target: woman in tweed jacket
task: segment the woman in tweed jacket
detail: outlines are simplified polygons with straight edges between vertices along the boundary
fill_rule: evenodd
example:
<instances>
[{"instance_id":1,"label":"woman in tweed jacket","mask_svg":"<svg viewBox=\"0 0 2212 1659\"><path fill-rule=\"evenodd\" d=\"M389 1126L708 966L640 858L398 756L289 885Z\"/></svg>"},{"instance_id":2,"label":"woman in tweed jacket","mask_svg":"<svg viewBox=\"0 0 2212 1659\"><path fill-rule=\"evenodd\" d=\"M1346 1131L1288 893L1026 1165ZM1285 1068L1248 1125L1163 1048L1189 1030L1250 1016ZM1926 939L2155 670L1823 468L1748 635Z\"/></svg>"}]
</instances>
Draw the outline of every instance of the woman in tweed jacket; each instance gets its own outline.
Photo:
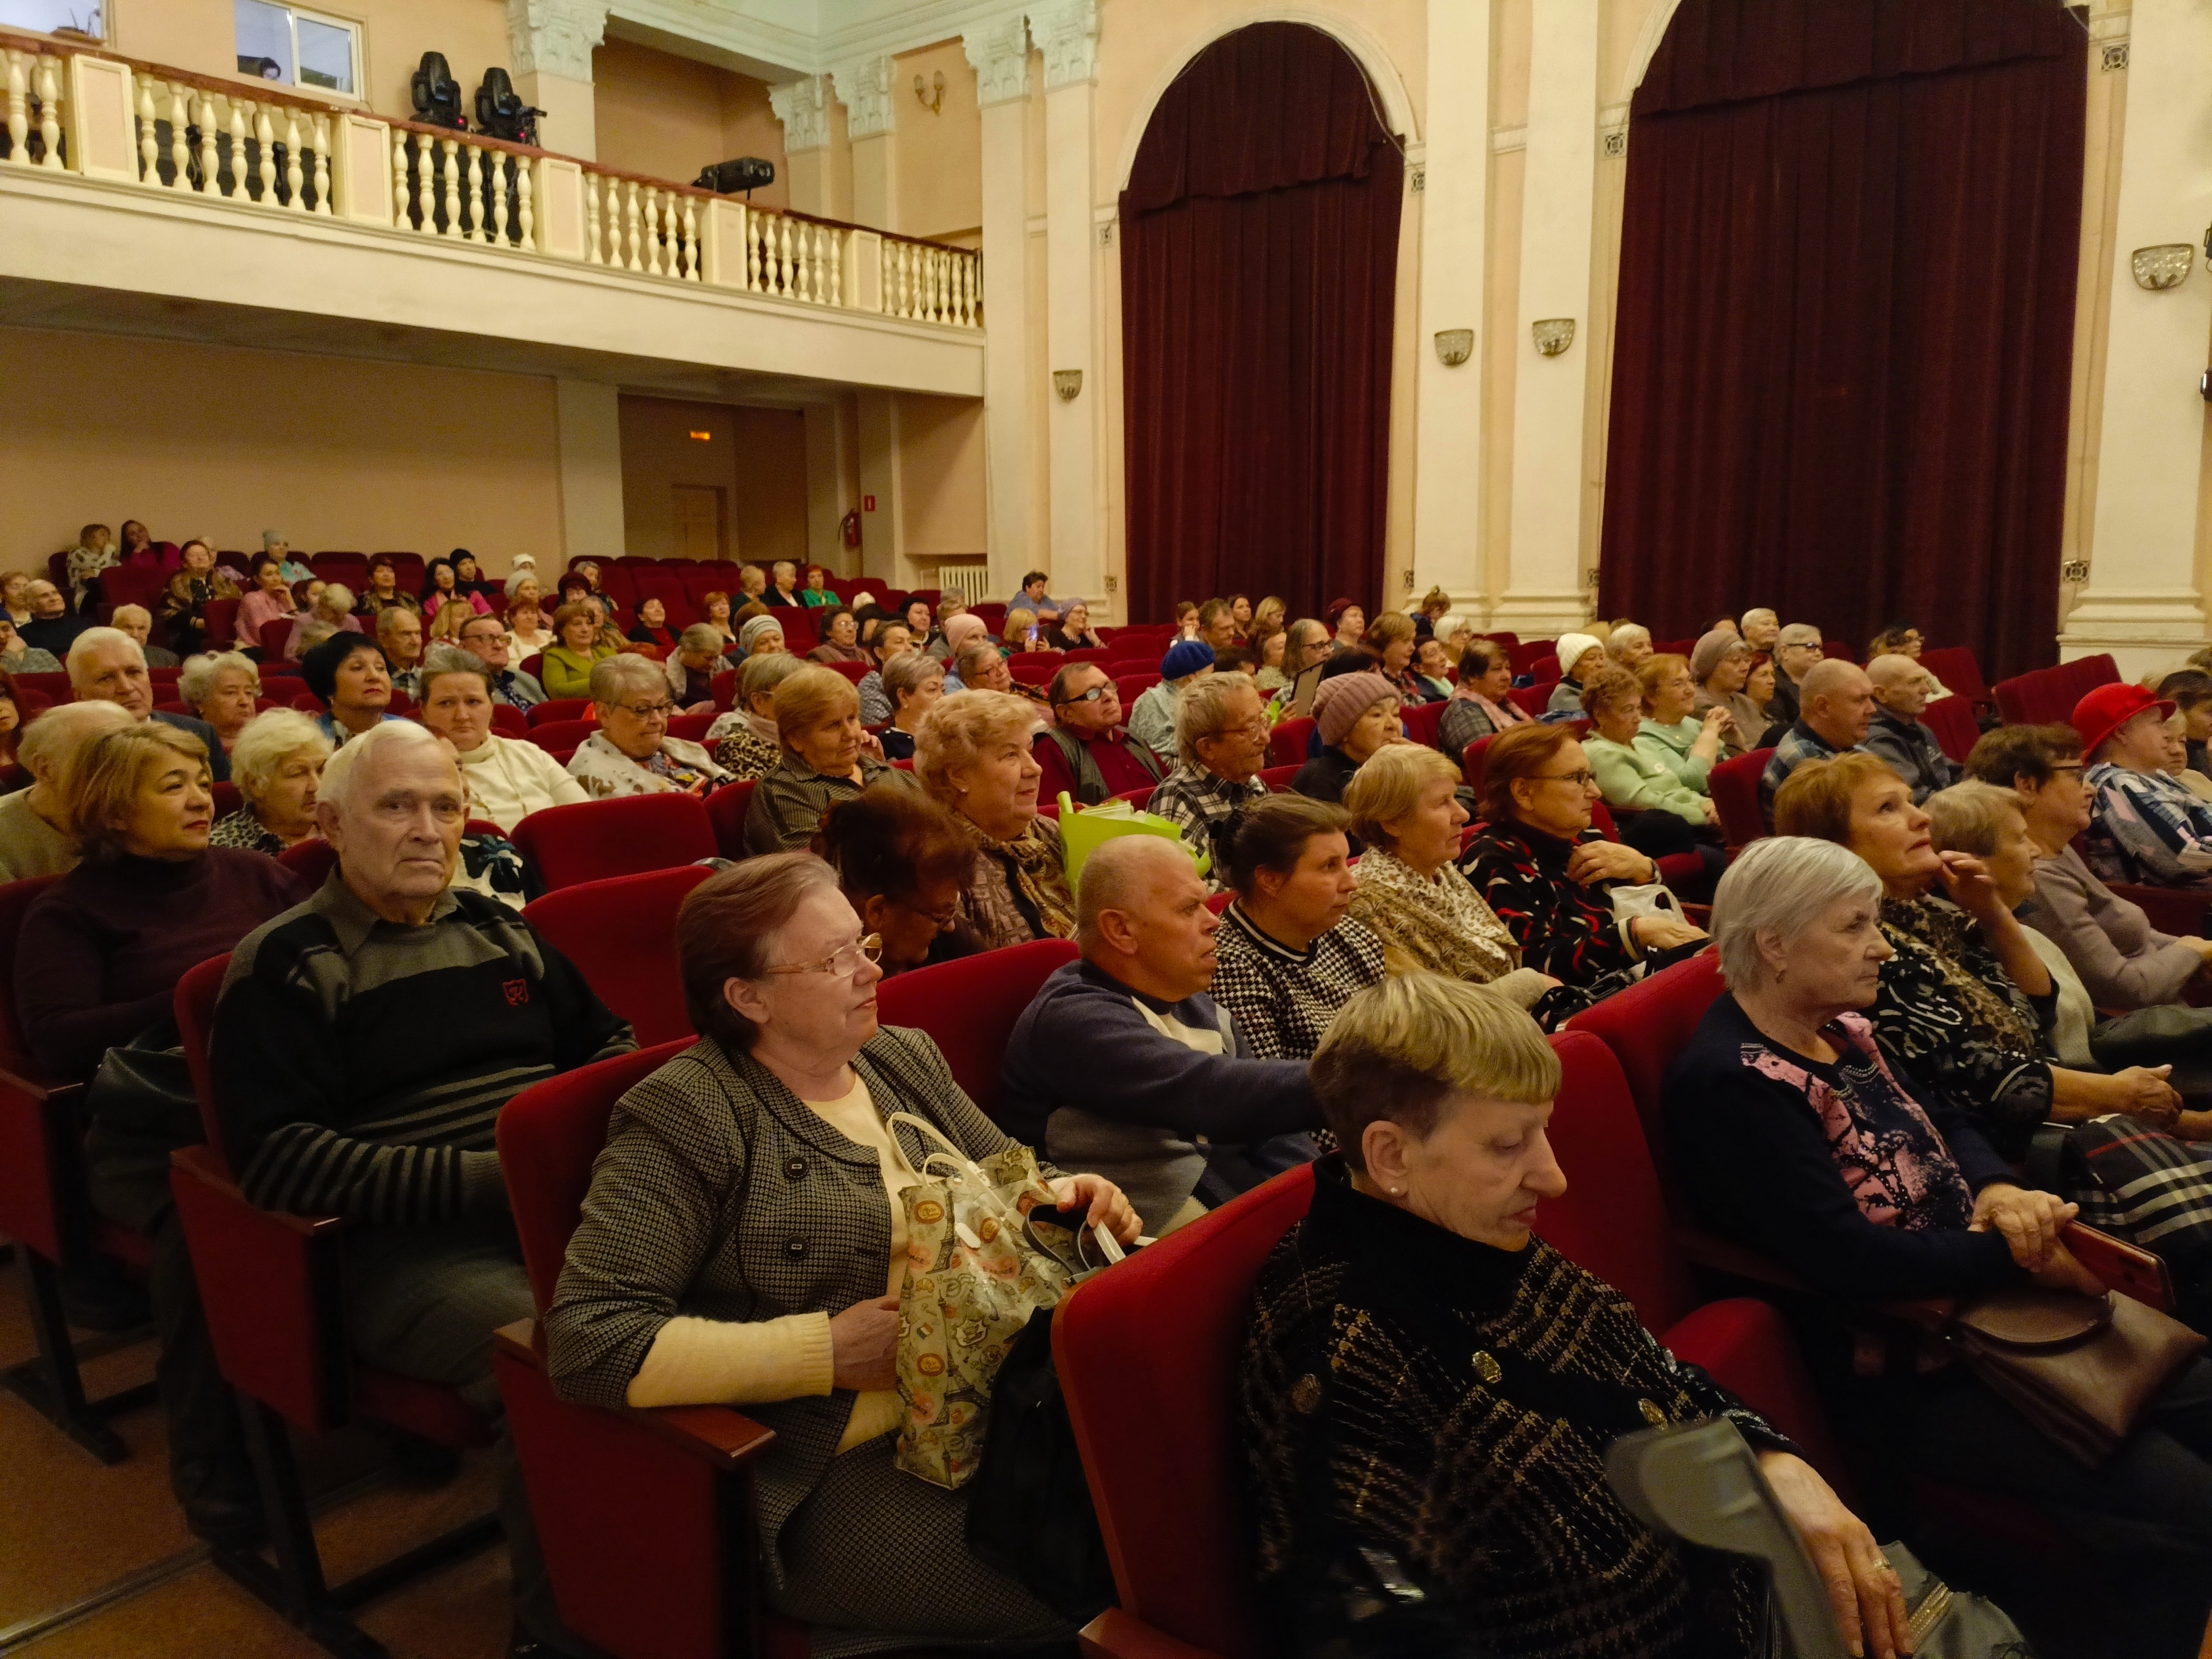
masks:
<instances>
[{"instance_id":1,"label":"woman in tweed jacket","mask_svg":"<svg viewBox=\"0 0 2212 1659\"><path fill-rule=\"evenodd\" d=\"M797 853L748 860L695 888L678 916L678 946L691 1021L703 1039L632 1090L617 1106L546 1324L554 1383L565 1398L609 1406L738 1404L777 1433L756 1475L766 1595L779 1612L811 1626L817 1658L931 1644L1022 1647L1071 1638L1068 1623L1021 1585L972 1557L965 1543L966 1491L946 1491L894 1468L891 1442L902 1416L893 1372L906 1249L902 1193L933 1148L909 1127L886 1125L894 1111L919 1115L977 1159L1012 1144L965 1097L927 1036L875 1023L876 949L821 860ZM1137 1219L1117 1188L1097 1176L1062 1176L1045 1170L1058 1199L1133 1241Z\"/></svg>"}]
</instances>

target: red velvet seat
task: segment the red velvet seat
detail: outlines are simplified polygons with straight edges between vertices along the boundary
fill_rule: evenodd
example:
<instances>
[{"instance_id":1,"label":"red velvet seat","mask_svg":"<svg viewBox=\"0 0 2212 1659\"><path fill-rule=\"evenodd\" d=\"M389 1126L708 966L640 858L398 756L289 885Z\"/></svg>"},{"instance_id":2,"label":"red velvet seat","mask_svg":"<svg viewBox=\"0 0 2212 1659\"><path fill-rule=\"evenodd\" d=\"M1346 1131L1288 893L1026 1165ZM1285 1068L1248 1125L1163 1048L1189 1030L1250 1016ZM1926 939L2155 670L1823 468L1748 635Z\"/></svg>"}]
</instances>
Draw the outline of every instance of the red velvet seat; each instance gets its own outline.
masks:
<instances>
[{"instance_id":1,"label":"red velvet seat","mask_svg":"<svg viewBox=\"0 0 2212 1659\"><path fill-rule=\"evenodd\" d=\"M1516 639L1506 644L1514 676L1532 674L1535 665L1548 658L1554 664L1553 673L1556 677L1555 639L1522 641ZM1492 638L1502 637L1492 634Z\"/></svg>"},{"instance_id":2,"label":"red velvet seat","mask_svg":"<svg viewBox=\"0 0 2212 1659\"><path fill-rule=\"evenodd\" d=\"M1977 657L1968 647L1923 648L1918 661L1948 690L1967 704L1969 710L1994 705L1990 691Z\"/></svg>"},{"instance_id":3,"label":"red velvet seat","mask_svg":"<svg viewBox=\"0 0 2212 1659\"><path fill-rule=\"evenodd\" d=\"M1546 711L1553 689L1559 682L1554 679L1540 683L1531 687L1511 689L1507 694L1509 701L1530 717L1540 717Z\"/></svg>"},{"instance_id":4,"label":"red velvet seat","mask_svg":"<svg viewBox=\"0 0 2212 1659\"><path fill-rule=\"evenodd\" d=\"M592 705L589 698L552 698L533 705L528 712L528 724L533 727L554 722L582 720Z\"/></svg>"},{"instance_id":5,"label":"red velvet seat","mask_svg":"<svg viewBox=\"0 0 2212 1659\"><path fill-rule=\"evenodd\" d=\"M297 619L290 617L280 617L264 623L259 628L258 642L262 663L273 664L283 660L285 649Z\"/></svg>"},{"instance_id":6,"label":"red velvet seat","mask_svg":"<svg viewBox=\"0 0 2212 1659\"><path fill-rule=\"evenodd\" d=\"M1980 729L1966 697L1961 693L1928 704L1921 717L1948 757L1963 764L1980 736Z\"/></svg>"},{"instance_id":7,"label":"red velvet seat","mask_svg":"<svg viewBox=\"0 0 2212 1659\"><path fill-rule=\"evenodd\" d=\"M563 719L533 722L525 732L526 738L550 752L565 751L571 752L599 730L598 723L577 719Z\"/></svg>"},{"instance_id":8,"label":"red velvet seat","mask_svg":"<svg viewBox=\"0 0 2212 1659\"><path fill-rule=\"evenodd\" d=\"M207 601L204 613L206 629L199 636L207 649L228 650L234 647L238 611L242 600L216 599Z\"/></svg>"},{"instance_id":9,"label":"red velvet seat","mask_svg":"<svg viewBox=\"0 0 2212 1659\"><path fill-rule=\"evenodd\" d=\"M878 991L878 1017L881 1024L917 1028L927 1033L942 1050L956 1081L980 1109L995 1119L1003 1056L1013 1027L1048 977L1081 954L1072 940L1042 939L910 971L882 981Z\"/></svg>"},{"instance_id":10,"label":"red velvet seat","mask_svg":"<svg viewBox=\"0 0 2212 1659\"><path fill-rule=\"evenodd\" d=\"M1437 746L1441 720L1448 704L1440 701L1411 706L1403 710L1402 721L1406 736L1413 742L1433 748Z\"/></svg>"},{"instance_id":11,"label":"red velvet seat","mask_svg":"<svg viewBox=\"0 0 2212 1659\"><path fill-rule=\"evenodd\" d=\"M1017 653L1008 662L1010 676L1018 684L1047 685L1062 665L1062 653L1053 652Z\"/></svg>"},{"instance_id":12,"label":"red velvet seat","mask_svg":"<svg viewBox=\"0 0 2212 1659\"><path fill-rule=\"evenodd\" d=\"M747 856L744 842L744 826L757 781L750 779L723 786L707 798L707 810L718 849L721 857L733 860Z\"/></svg>"},{"instance_id":13,"label":"red velvet seat","mask_svg":"<svg viewBox=\"0 0 2212 1659\"><path fill-rule=\"evenodd\" d=\"M239 1392L249 1449L268 1504L274 1569L258 1554L219 1552L216 1563L234 1580L335 1653L366 1655L380 1651L350 1621L351 1608L411 1577L487 1547L500 1536L495 1516L482 1515L343 1584L327 1586L304 1489L292 1455L290 1430L321 1436L361 1420L382 1423L454 1449L490 1443L493 1429L454 1390L357 1363L349 1349L343 1296L343 1219L264 1211L239 1191L224 1153L208 1051L216 1006L228 955L197 964L179 984L174 1004L180 1038L197 1090L207 1144L173 1152L172 1182L217 1361L226 1381Z\"/></svg>"},{"instance_id":14,"label":"red velvet seat","mask_svg":"<svg viewBox=\"0 0 2212 1659\"><path fill-rule=\"evenodd\" d=\"M705 804L696 797L667 792L549 807L530 814L517 825L513 840L535 867L548 890L585 882L678 866L717 855L718 847Z\"/></svg>"},{"instance_id":15,"label":"red velvet seat","mask_svg":"<svg viewBox=\"0 0 2212 1659\"><path fill-rule=\"evenodd\" d=\"M526 907L522 914L547 942L573 962L603 1002L630 1023L641 1045L653 1045L692 1035L676 958L675 918L685 896L712 872L702 866L686 866L580 883L548 893Z\"/></svg>"},{"instance_id":16,"label":"red velvet seat","mask_svg":"<svg viewBox=\"0 0 2212 1659\"><path fill-rule=\"evenodd\" d=\"M526 712L507 704L494 704L492 711L493 731L499 736L519 739L526 738L529 731Z\"/></svg>"},{"instance_id":17,"label":"red velvet seat","mask_svg":"<svg viewBox=\"0 0 2212 1659\"><path fill-rule=\"evenodd\" d=\"M1524 672L1539 684L1554 684L1564 676L1565 666L1559 663L1555 653L1547 652L1544 654L1532 656L1526 669L1516 668L1516 676ZM1547 647L1554 642L1546 641Z\"/></svg>"},{"instance_id":18,"label":"red velvet seat","mask_svg":"<svg viewBox=\"0 0 2212 1659\"><path fill-rule=\"evenodd\" d=\"M1707 778L1708 794L1714 802L1725 839L1730 847L1741 847L1764 837L1768 832L1759 808L1758 783L1774 750L1762 748L1721 763L1711 769Z\"/></svg>"},{"instance_id":19,"label":"red velvet seat","mask_svg":"<svg viewBox=\"0 0 2212 1659\"><path fill-rule=\"evenodd\" d=\"M871 671L872 665L861 662L846 661L836 661L823 665L840 673L856 684Z\"/></svg>"},{"instance_id":20,"label":"red velvet seat","mask_svg":"<svg viewBox=\"0 0 2212 1659\"><path fill-rule=\"evenodd\" d=\"M1270 766L1301 765L1310 757L1309 750L1316 727L1311 717L1296 717L1281 720L1269 734L1267 757Z\"/></svg>"},{"instance_id":21,"label":"red velvet seat","mask_svg":"<svg viewBox=\"0 0 2212 1659\"><path fill-rule=\"evenodd\" d=\"M58 1271L101 1255L141 1267L148 1255L142 1238L98 1218L86 1194L79 1115L85 1085L44 1079L31 1055L16 1014L14 988L17 938L27 911L58 877L40 877L0 886L0 1233L15 1241L25 1279L36 1353L6 1370L3 1384L102 1463L118 1463L129 1453L108 1419L153 1399L151 1383L97 1400L88 1399L59 1294Z\"/></svg>"},{"instance_id":22,"label":"red velvet seat","mask_svg":"<svg viewBox=\"0 0 2212 1659\"><path fill-rule=\"evenodd\" d=\"M64 703L73 700L74 692L69 676L65 672L16 674L13 678L17 690L38 692L47 697L52 703Z\"/></svg>"},{"instance_id":23,"label":"red velvet seat","mask_svg":"<svg viewBox=\"0 0 2212 1659\"><path fill-rule=\"evenodd\" d=\"M1271 766L1261 769L1257 775L1261 782L1270 793L1279 793L1289 789L1297 773L1303 769L1304 762L1297 763Z\"/></svg>"},{"instance_id":24,"label":"red velvet seat","mask_svg":"<svg viewBox=\"0 0 2212 1659\"><path fill-rule=\"evenodd\" d=\"M302 842L285 850L279 857L279 862L297 872L306 883L319 887L337 865L337 849L328 842L319 837Z\"/></svg>"},{"instance_id":25,"label":"red velvet seat","mask_svg":"<svg viewBox=\"0 0 2212 1659\"><path fill-rule=\"evenodd\" d=\"M1137 697L1161 681L1162 676L1156 672L1135 672L1114 676L1117 696L1126 714L1133 708Z\"/></svg>"},{"instance_id":26,"label":"red velvet seat","mask_svg":"<svg viewBox=\"0 0 2212 1659\"><path fill-rule=\"evenodd\" d=\"M711 677L712 693L718 713L727 713L733 706L740 678L738 670L720 670Z\"/></svg>"},{"instance_id":27,"label":"red velvet seat","mask_svg":"<svg viewBox=\"0 0 2212 1659\"><path fill-rule=\"evenodd\" d=\"M2006 723L2044 724L2069 721L2075 704L2092 689L2120 680L2115 659L2109 653L2100 653L1999 681L1992 689L1992 696Z\"/></svg>"}]
</instances>

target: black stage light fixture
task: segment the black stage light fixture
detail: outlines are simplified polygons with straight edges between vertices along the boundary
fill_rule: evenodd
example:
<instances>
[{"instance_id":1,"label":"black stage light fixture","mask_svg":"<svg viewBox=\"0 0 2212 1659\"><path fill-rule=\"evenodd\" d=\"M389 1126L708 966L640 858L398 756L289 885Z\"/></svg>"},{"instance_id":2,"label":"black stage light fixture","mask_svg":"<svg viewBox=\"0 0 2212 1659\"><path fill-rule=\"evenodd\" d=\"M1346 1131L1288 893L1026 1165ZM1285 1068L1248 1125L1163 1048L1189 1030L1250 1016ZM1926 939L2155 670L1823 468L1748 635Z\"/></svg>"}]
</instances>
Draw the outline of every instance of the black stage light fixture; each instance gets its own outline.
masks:
<instances>
[{"instance_id":1,"label":"black stage light fixture","mask_svg":"<svg viewBox=\"0 0 2212 1659\"><path fill-rule=\"evenodd\" d=\"M474 103L477 131L493 137L535 147L538 144L537 118L545 112L525 103L514 90L508 72L501 67L487 68L483 80L475 94Z\"/></svg>"},{"instance_id":2,"label":"black stage light fixture","mask_svg":"<svg viewBox=\"0 0 2212 1659\"><path fill-rule=\"evenodd\" d=\"M425 52L410 82L416 120L426 125L465 131L467 124L461 112L461 90L442 52Z\"/></svg>"},{"instance_id":3,"label":"black stage light fixture","mask_svg":"<svg viewBox=\"0 0 2212 1659\"><path fill-rule=\"evenodd\" d=\"M748 156L712 164L703 169L694 186L722 194L744 192L749 198L751 191L774 184L776 173L773 163L763 158Z\"/></svg>"}]
</instances>

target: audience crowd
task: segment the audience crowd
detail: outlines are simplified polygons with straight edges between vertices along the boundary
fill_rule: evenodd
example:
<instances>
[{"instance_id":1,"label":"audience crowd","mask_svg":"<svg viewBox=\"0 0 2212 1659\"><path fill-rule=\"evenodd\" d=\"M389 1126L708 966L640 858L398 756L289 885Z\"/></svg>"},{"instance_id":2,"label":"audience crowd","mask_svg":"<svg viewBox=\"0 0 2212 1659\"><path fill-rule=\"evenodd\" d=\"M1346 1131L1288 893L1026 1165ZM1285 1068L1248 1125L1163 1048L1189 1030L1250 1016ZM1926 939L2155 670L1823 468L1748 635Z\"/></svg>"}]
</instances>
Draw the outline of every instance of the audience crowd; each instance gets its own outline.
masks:
<instances>
[{"instance_id":1,"label":"audience crowd","mask_svg":"<svg viewBox=\"0 0 2212 1659\"><path fill-rule=\"evenodd\" d=\"M254 1205L347 1218L347 1340L364 1360L457 1391L493 1425L520 1648L568 1652L491 1372L492 1330L533 1314L495 1137L502 1107L531 1085L637 1046L586 960L569 961L524 914L532 817L641 794L706 799L731 852L682 902L672 949L694 1043L621 1097L543 1326L547 1375L563 1398L613 1408L735 1404L777 1433L754 1483L766 1601L844 1646L1066 1650L1069 1614L970 1547L967 1495L900 1473L898 1354L915 1188L951 1148L978 1163L1029 1148L1055 1203L1131 1246L1172 1233L1281 1172L1315 1163L1313 1206L1268 1258L1243 1323L1235 1402L1261 1603L1283 1653L1764 1654L1765 1589L1747 1565L1675 1544L1611 1496L1606 1448L1627 1428L1725 1418L1741 1431L1858 1653L1908 1651L1899 1582L1869 1529L1779 1427L1643 1331L1627 1299L1544 1242L1539 1206L1565 1190L1544 1134L1561 1066L1546 1033L1681 963L1717 955L1722 991L1681 1042L1664 1089L1665 1153L1701 1224L1795 1274L1794 1327L1847 1436L1869 1448L1863 1512L1896 1528L1903 1473L2036 1505L2064 1524L2125 1653L2195 1655L2212 1604L2212 1364L2193 1360L2145 1403L2108 1461L2086 1468L1936 1343L1899 1336L1892 1304L2030 1286L2104 1293L2062 1231L2078 1217L2165 1257L2183 1322L2212 1333L2212 1096L2197 1094L2212 943L2144 888L2212 896L2212 673L2094 689L2061 725L1984 726L1962 760L1924 717L1946 697L1904 622L1852 661L1761 609L1668 643L1627 620L1560 635L1547 659L1475 634L1438 592L1407 611L1233 595L1183 607L1140 664L1035 571L993 624L951 594L884 605L815 566L746 567L684 619L657 596L618 606L594 561L494 580L461 549L410 580L380 555L351 587L317 578L274 530L246 567L92 525L49 577L0 578L0 879L51 882L21 915L13 1009L39 1073L86 1089L83 1177L97 1214L144 1237L173 1490L192 1530L221 1548L256 1546L270 1525L167 1184L169 1152L202 1136L172 1001L193 964L229 952L209 1054L223 1153ZM930 1036L878 1022L881 979L1043 940L1069 942L1005 1038L992 1116L968 1099ZM2046 1152L2067 1139L2124 1153L2146 1189ZM1733 847L1721 828L1731 778L1771 833ZM161 571L151 607L105 602L120 567Z\"/></svg>"}]
</instances>

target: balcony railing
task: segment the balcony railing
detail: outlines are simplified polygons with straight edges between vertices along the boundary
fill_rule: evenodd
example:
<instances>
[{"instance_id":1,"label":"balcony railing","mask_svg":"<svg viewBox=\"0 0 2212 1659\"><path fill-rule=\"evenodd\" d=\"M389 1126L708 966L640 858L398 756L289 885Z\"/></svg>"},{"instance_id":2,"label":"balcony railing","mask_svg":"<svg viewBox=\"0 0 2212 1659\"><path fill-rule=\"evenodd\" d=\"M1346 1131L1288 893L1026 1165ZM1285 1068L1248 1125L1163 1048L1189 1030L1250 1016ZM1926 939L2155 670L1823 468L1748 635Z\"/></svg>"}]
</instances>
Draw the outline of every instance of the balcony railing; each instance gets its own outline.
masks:
<instances>
[{"instance_id":1,"label":"balcony railing","mask_svg":"<svg viewBox=\"0 0 2212 1659\"><path fill-rule=\"evenodd\" d=\"M819 306L973 330L982 326L981 257L975 251L750 204L490 137L314 103L58 42L0 33L7 89L2 167L70 173L185 197L217 197L272 211L325 219Z\"/></svg>"}]
</instances>

